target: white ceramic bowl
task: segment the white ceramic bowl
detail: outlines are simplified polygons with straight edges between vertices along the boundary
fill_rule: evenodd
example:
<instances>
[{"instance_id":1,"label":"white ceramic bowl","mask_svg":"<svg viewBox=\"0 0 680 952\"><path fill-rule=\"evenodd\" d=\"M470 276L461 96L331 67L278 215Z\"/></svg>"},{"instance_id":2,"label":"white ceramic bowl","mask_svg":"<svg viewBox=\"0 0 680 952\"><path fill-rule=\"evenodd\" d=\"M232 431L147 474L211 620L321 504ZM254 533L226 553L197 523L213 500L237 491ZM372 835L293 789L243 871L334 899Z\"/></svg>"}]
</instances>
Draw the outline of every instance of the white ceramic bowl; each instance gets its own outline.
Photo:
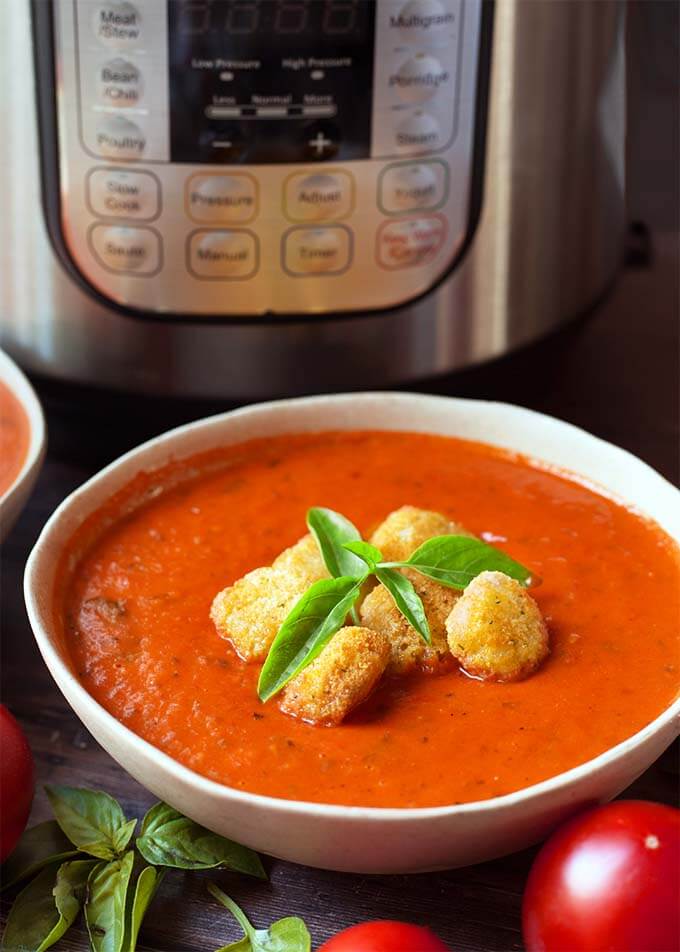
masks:
<instances>
[{"instance_id":1,"label":"white ceramic bowl","mask_svg":"<svg viewBox=\"0 0 680 952\"><path fill-rule=\"evenodd\" d=\"M25 593L30 620L44 659L67 700L97 740L135 778L159 797L209 828L271 855L311 866L362 873L410 872L472 864L519 849L543 838L551 828L580 805L613 798L645 770L680 732L680 699L636 735L589 762L527 789L491 800L448 807L401 809L345 807L276 799L235 790L194 773L131 732L98 704L77 681L54 635L51 606L55 569L66 540L83 520L139 471L164 466L169 460L257 437L295 432L356 428L422 431L469 438L509 448L581 474L649 515L680 543L680 493L647 465L625 452L563 422L510 405L396 393L366 394L309 398L256 405L184 426L154 439L115 462L70 496L50 518L27 563Z\"/></svg>"},{"instance_id":2,"label":"white ceramic bowl","mask_svg":"<svg viewBox=\"0 0 680 952\"><path fill-rule=\"evenodd\" d=\"M4 493L0 494L0 543L8 533L26 502L35 482L44 456L46 440L46 429L41 405L29 381L18 367L4 352L0 349L0 381L10 389L22 406L28 418L30 433L28 450L22 466L14 481Z\"/></svg>"}]
</instances>

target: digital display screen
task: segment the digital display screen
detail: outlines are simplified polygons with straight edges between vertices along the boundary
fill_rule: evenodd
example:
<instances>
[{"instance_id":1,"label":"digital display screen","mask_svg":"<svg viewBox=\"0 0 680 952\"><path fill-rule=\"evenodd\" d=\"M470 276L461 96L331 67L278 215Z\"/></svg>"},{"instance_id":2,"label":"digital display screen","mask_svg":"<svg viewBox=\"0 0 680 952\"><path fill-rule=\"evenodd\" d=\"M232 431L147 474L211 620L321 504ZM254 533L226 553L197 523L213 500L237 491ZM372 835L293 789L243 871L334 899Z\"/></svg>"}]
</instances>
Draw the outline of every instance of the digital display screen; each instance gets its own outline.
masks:
<instances>
[{"instance_id":1,"label":"digital display screen","mask_svg":"<svg viewBox=\"0 0 680 952\"><path fill-rule=\"evenodd\" d=\"M357 159L370 155L375 0L168 0L171 161L219 164L255 164Z\"/></svg>"}]
</instances>

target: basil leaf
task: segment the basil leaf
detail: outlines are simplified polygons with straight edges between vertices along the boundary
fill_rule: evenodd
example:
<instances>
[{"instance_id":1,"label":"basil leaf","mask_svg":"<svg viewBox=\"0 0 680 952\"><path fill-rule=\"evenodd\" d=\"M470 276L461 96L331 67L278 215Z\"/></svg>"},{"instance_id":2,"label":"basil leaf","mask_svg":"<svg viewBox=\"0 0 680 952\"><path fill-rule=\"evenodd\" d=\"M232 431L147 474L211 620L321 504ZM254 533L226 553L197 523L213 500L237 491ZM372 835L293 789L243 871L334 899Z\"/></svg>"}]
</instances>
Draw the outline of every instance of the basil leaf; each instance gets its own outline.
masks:
<instances>
[{"instance_id":1,"label":"basil leaf","mask_svg":"<svg viewBox=\"0 0 680 952\"><path fill-rule=\"evenodd\" d=\"M375 571L376 576L389 592L397 608L428 645L431 645L431 633L422 601L409 579L396 570L389 568L377 567Z\"/></svg>"},{"instance_id":2,"label":"basil leaf","mask_svg":"<svg viewBox=\"0 0 680 952\"><path fill-rule=\"evenodd\" d=\"M128 908L126 914L125 938L123 945L125 952L135 952L139 931L144 917L157 891L164 876L164 871L159 871L150 866L145 866L140 872L136 882L134 896L128 899Z\"/></svg>"},{"instance_id":3,"label":"basil leaf","mask_svg":"<svg viewBox=\"0 0 680 952\"><path fill-rule=\"evenodd\" d=\"M2 890L6 889L25 878L33 875L49 864L77 856L78 852L62 831L56 821L50 820L39 824L24 832L19 842L2 867Z\"/></svg>"},{"instance_id":4,"label":"basil leaf","mask_svg":"<svg viewBox=\"0 0 680 952\"><path fill-rule=\"evenodd\" d=\"M314 507L307 511L307 525L316 541L326 566L332 577L357 576L364 572L363 562L343 547L344 543L355 540L362 540L359 531L346 517L328 508Z\"/></svg>"},{"instance_id":5,"label":"basil leaf","mask_svg":"<svg viewBox=\"0 0 680 952\"><path fill-rule=\"evenodd\" d=\"M102 859L113 859L124 849L132 834L132 830L126 820L121 807L116 800L104 792L64 786L46 786L45 789L57 821L62 830L75 846L80 850Z\"/></svg>"},{"instance_id":6,"label":"basil leaf","mask_svg":"<svg viewBox=\"0 0 680 952\"><path fill-rule=\"evenodd\" d=\"M526 585L532 580L530 571L501 551L477 539L463 536L443 535L427 540L411 555L407 562L397 564L411 568L443 585L458 589L464 589L470 581L483 571L496 571L501 572Z\"/></svg>"},{"instance_id":7,"label":"basil leaf","mask_svg":"<svg viewBox=\"0 0 680 952\"><path fill-rule=\"evenodd\" d=\"M379 549L369 543L360 540L360 541L345 543L343 547L349 551L357 555L371 570L375 569L376 564L382 560L383 556Z\"/></svg>"},{"instance_id":8,"label":"basil leaf","mask_svg":"<svg viewBox=\"0 0 680 952\"><path fill-rule=\"evenodd\" d=\"M43 952L57 942L72 924L79 912L84 896L87 879L95 863L91 861L75 861L62 864L58 869L54 866L47 867L20 892L11 908L2 940L2 949L8 952Z\"/></svg>"},{"instance_id":9,"label":"basil leaf","mask_svg":"<svg viewBox=\"0 0 680 952\"><path fill-rule=\"evenodd\" d=\"M297 602L281 626L271 646L258 680L258 695L263 702L268 700L281 690L289 680L306 667L320 652L328 641L344 624L348 613L355 604L366 576L358 578L342 577L335 579L325 579L315 582Z\"/></svg>"},{"instance_id":10,"label":"basil leaf","mask_svg":"<svg viewBox=\"0 0 680 952\"><path fill-rule=\"evenodd\" d=\"M159 802L150 809L143 820L141 834L136 841L137 848L146 861L152 864L183 869L203 869L222 867L263 879L267 878L259 856L253 851L206 829L178 812L163 802Z\"/></svg>"},{"instance_id":11,"label":"basil leaf","mask_svg":"<svg viewBox=\"0 0 680 952\"><path fill-rule=\"evenodd\" d=\"M90 874L87 885L87 897L85 905L85 917L93 952L122 952L125 936L127 894L134 862L134 851L128 851L121 859L97 864Z\"/></svg>"},{"instance_id":12,"label":"basil leaf","mask_svg":"<svg viewBox=\"0 0 680 952\"><path fill-rule=\"evenodd\" d=\"M311 952L311 937L303 920L297 917L289 917L276 921L266 930L255 929L237 904L212 883L208 883L208 889L213 896L232 913L242 927L245 934L244 938L221 948L216 952Z\"/></svg>"}]
</instances>

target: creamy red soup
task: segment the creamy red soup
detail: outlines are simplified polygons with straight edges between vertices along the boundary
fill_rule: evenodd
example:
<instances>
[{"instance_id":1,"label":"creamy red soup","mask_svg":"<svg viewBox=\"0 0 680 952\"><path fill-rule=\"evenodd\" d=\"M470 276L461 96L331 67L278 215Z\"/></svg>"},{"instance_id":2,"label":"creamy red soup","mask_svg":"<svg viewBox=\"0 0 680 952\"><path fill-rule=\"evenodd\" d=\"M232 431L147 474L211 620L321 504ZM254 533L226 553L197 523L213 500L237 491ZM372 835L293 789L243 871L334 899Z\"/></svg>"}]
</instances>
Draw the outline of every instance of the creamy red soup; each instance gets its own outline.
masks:
<instances>
[{"instance_id":1,"label":"creamy red soup","mask_svg":"<svg viewBox=\"0 0 680 952\"><path fill-rule=\"evenodd\" d=\"M286 798L351 805L415 807L461 803L509 793L583 763L642 728L669 705L678 692L679 553L665 532L620 504L571 478L542 468L520 456L471 442L411 433L343 432L269 438L218 451L137 478L81 527L61 565L55 609L75 672L90 694L127 727L198 773L242 790ZM256 695L259 666L244 664L217 634L208 615L214 594L253 568L267 563L304 534L306 509L318 504L344 512L366 534L392 510L406 504L440 511L500 547L540 576L543 584L532 591L548 623L552 653L539 670L524 681L502 684L473 680L458 670L383 680L373 695L338 727L315 727L281 713L275 699L263 706Z\"/></svg>"},{"instance_id":2,"label":"creamy red soup","mask_svg":"<svg viewBox=\"0 0 680 952\"><path fill-rule=\"evenodd\" d=\"M29 448L30 432L28 418L21 404L15 395L4 383L0 382L0 495L4 494L13 484L22 468Z\"/></svg>"}]
</instances>

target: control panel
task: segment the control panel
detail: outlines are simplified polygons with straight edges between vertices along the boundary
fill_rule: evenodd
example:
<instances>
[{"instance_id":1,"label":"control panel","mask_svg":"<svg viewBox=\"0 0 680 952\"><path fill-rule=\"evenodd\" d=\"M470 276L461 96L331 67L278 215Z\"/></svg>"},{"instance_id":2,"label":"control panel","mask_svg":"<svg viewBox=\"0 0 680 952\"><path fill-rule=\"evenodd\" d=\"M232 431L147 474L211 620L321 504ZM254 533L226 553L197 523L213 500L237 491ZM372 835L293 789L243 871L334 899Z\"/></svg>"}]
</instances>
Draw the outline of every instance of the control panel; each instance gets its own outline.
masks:
<instances>
[{"instance_id":1,"label":"control panel","mask_svg":"<svg viewBox=\"0 0 680 952\"><path fill-rule=\"evenodd\" d=\"M53 0L61 222L65 244L80 273L100 293L119 304L156 315L243 317L272 314L303 315L376 310L406 303L431 288L450 267L465 238L469 222L481 31L481 0Z\"/></svg>"}]
</instances>

